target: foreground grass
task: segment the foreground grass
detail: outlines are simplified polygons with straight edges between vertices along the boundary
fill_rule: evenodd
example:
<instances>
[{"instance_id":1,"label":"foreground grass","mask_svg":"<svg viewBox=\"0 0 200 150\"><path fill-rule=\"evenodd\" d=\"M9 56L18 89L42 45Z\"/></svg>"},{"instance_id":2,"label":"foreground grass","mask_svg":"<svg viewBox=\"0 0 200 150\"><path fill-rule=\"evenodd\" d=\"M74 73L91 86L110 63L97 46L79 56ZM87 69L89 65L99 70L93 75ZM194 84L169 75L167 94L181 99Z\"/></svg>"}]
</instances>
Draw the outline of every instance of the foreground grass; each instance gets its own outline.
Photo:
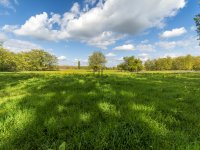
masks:
<instances>
[{"instance_id":1,"label":"foreground grass","mask_svg":"<svg viewBox=\"0 0 200 150\"><path fill-rule=\"evenodd\" d=\"M0 73L0 149L10 150L15 149L57 149L61 143L66 142L67 149L159 149L200 149L200 74L131 74L121 73L114 75L110 75L113 73L108 73L102 77L94 76L90 74L70 74L56 72L46 73L29 73Z\"/></svg>"}]
</instances>

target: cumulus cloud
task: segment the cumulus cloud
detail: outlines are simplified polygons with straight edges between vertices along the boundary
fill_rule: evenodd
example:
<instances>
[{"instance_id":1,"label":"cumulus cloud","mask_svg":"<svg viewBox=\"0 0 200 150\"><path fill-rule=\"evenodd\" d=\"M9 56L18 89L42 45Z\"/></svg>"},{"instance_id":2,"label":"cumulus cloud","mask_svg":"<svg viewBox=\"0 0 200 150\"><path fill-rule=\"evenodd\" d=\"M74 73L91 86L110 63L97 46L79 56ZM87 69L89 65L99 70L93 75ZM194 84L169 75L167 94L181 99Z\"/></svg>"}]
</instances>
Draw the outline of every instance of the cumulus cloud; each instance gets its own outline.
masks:
<instances>
[{"instance_id":1,"label":"cumulus cloud","mask_svg":"<svg viewBox=\"0 0 200 150\"><path fill-rule=\"evenodd\" d=\"M102 39L101 44L97 39L102 35L106 33L111 33L116 36L122 37L127 34L132 35L142 32L150 28L163 26L165 18L175 16L178 11L185 6L186 2L185 0L169 0L165 1L155 0L140 0L142 1L134 0L97 0L87 0L87 3L95 5L92 8L88 7L81 11L78 3L74 4L69 12L64 13L64 15L57 14L56 16L49 15L45 12L31 17L22 25L16 29L13 29L13 33L17 35L25 36L29 36L41 39L56 41L60 40L64 40L73 39L83 41L87 43L93 45L100 47L105 47L116 42L119 38L112 37L112 40L107 43L108 38ZM53 27L57 26L57 28Z\"/></svg>"},{"instance_id":2,"label":"cumulus cloud","mask_svg":"<svg viewBox=\"0 0 200 150\"><path fill-rule=\"evenodd\" d=\"M132 51L136 50L144 52L155 52L155 46L151 44L143 44L142 43L135 45L131 44L127 44L120 46L114 48L114 50L128 51Z\"/></svg>"},{"instance_id":3,"label":"cumulus cloud","mask_svg":"<svg viewBox=\"0 0 200 150\"><path fill-rule=\"evenodd\" d=\"M3 46L5 49L9 49L9 50L17 53L23 51L29 51L33 49L42 49L42 47L36 44L26 41L11 39L10 40L6 40L3 44Z\"/></svg>"},{"instance_id":4,"label":"cumulus cloud","mask_svg":"<svg viewBox=\"0 0 200 150\"><path fill-rule=\"evenodd\" d=\"M18 26L16 25L4 25L2 29L3 31L8 32L12 32L16 30L17 28L18 30Z\"/></svg>"},{"instance_id":5,"label":"cumulus cloud","mask_svg":"<svg viewBox=\"0 0 200 150\"><path fill-rule=\"evenodd\" d=\"M87 39L87 38L82 41L86 43L87 43L87 44L95 46L102 49L107 49L107 46L117 43L115 42L123 37L121 35L117 35L111 32L104 32L98 36L94 37L90 39Z\"/></svg>"},{"instance_id":6,"label":"cumulus cloud","mask_svg":"<svg viewBox=\"0 0 200 150\"><path fill-rule=\"evenodd\" d=\"M118 46L114 48L114 50L125 51L134 51L135 50L135 46L131 44L127 44L127 45Z\"/></svg>"},{"instance_id":7,"label":"cumulus cloud","mask_svg":"<svg viewBox=\"0 0 200 150\"><path fill-rule=\"evenodd\" d=\"M164 50L173 50L177 49L175 50L179 49L189 51L194 51L199 49L197 38L196 36L190 36L192 37L188 37L181 40L171 41L162 41L155 43L155 46L157 46Z\"/></svg>"},{"instance_id":8,"label":"cumulus cloud","mask_svg":"<svg viewBox=\"0 0 200 150\"><path fill-rule=\"evenodd\" d=\"M59 55L58 60L63 61L67 59L66 56L60 56Z\"/></svg>"},{"instance_id":9,"label":"cumulus cloud","mask_svg":"<svg viewBox=\"0 0 200 150\"><path fill-rule=\"evenodd\" d=\"M183 27L179 28L173 29L170 31L166 31L161 34L161 37L164 38L170 38L180 36L186 33L188 31Z\"/></svg>"},{"instance_id":10,"label":"cumulus cloud","mask_svg":"<svg viewBox=\"0 0 200 150\"><path fill-rule=\"evenodd\" d=\"M156 45L163 49L168 49L166 50L173 49L179 47L184 47L182 48L187 47L190 45L191 45L191 41L185 40L179 40L177 41L168 41L170 42L166 41L163 41L156 43Z\"/></svg>"},{"instance_id":11,"label":"cumulus cloud","mask_svg":"<svg viewBox=\"0 0 200 150\"><path fill-rule=\"evenodd\" d=\"M115 57L117 55L113 53L109 53L105 55L107 56L105 57Z\"/></svg>"}]
</instances>

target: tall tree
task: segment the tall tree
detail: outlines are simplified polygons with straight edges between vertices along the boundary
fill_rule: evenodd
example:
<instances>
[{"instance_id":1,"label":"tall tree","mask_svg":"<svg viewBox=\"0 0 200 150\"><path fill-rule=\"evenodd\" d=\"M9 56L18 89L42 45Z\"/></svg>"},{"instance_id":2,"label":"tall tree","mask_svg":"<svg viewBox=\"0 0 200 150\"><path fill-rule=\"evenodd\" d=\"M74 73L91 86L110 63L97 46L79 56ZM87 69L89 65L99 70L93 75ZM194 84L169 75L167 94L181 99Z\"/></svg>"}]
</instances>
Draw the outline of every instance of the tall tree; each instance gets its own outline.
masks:
<instances>
[{"instance_id":1,"label":"tall tree","mask_svg":"<svg viewBox=\"0 0 200 150\"><path fill-rule=\"evenodd\" d=\"M78 69L81 69L81 64L79 60L78 63Z\"/></svg>"},{"instance_id":2,"label":"tall tree","mask_svg":"<svg viewBox=\"0 0 200 150\"><path fill-rule=\"evenodd\" d=\"M102 74L105 67L106 61L107 63L106 58L102 52L94 52L89 58L88 63L89 61L89 67L93 69L94 72L97 72L98 70L99 74L101 72Z\"/></svg>"},{"instance_id":3,"label":"tall tree","mask_svg":"<svg viewBox=\"0 0 200 150\"><path fill-rule=\"evenodd\" d=\"M199 41L200 39L200 14L196 15L196 17L194 19L194 20L196 24L197 29L196 30L199 37Z\"/></svg>"}]
</instances>

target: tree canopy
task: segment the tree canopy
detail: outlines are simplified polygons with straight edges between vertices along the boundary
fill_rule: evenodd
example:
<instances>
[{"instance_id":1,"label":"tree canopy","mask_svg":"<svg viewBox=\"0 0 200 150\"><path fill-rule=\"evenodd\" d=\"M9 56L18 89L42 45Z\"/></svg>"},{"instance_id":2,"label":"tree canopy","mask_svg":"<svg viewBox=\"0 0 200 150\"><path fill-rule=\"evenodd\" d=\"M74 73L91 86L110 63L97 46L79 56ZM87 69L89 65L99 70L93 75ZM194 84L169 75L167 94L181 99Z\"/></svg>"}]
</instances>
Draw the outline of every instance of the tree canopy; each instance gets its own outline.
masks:
<instances>
[{"instance_id":1,"label":"tree canopy","mask_svg":"<svg viewBox=\"0 0 200 150\"><path fill-rule=\"evenodd\" d=\"M143 69L143 65L141 60L137 58L136 58L133 56L129 57L125 57L123 58L124 62L118 65L118 69L123 70L124 70L132 72L137 72L142 70Z\"/></svg>"},{"instance_id":2,"label":"tree canopy","mask_svg":"<svg viewBox=\"0 0 200 150\"><path fill-rule=\"evenodd\" d=\"M146 70L200 70L200 57L193 56L189 55L185 56L182 56L174 58L169 57L165 58L160 58L146 61L144 65Z\"/></svg>"},{"instance_id":3,"label":"tree canopy","mask_svg":"<svg viewBox=\"0 0 200 150\"><path fill-rule=\"evenodd\" d=\"M52 70L56 70L57 68L58 61L56 57L43 50L32 50L28 52L14 53L2 48L0 48L0 71L39 71Z\"/></svg>"},{"instance_id":4,"label":"tree canopy","mask_svg":"<svg viewBox=\"0 0 200 150\"><path fill-rule=\"evenodd\" d=\"M107 63L106 58L102 52L95 52L90 56L89 57L89 61L88 59L89 65L89 66L92 70L93 69L94 72L98 71L102 71L105 67L106 61Z\"/></svg>"},{"instance_id":5,"label":"tree canopy","mask_svg":"<svg viewBox=\"0 0 200 150\"><path fill-rule=\"evenodd\" d=\"M196 17L194 18L196 25L197 29L196 30L199 37L199 41L200 39L200 14L196 15Z\"/></svg>"}]
</instances>

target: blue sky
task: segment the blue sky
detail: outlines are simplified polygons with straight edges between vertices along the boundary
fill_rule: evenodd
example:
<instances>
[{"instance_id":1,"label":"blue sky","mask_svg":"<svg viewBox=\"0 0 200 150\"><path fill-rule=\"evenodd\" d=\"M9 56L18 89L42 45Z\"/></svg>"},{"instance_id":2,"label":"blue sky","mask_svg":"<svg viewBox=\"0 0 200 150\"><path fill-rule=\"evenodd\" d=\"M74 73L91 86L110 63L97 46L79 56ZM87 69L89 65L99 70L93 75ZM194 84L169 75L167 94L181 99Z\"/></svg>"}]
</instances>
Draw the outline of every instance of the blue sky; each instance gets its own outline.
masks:
<instances>
[{"instance_id":1,"label":"blue sky","mask_svg":"<svg viewBox=\"0 0 200 150\"><path fill-rule=\"evenodd\" d=\"M155 58L168 56L175 57L189 54L196 55L200 55L200 48L196 39L195 25L193 19L199 11L198 0L169 0L165 1L157 0L122 0L59 0L0 0L0 42L3 43L3 47L15 52L26 51L37 48L45 50L55 55L59 58L59 63L63 65L76 65L79 59L83 65L87 65L88 56L94 51L101 51L107 56L108 66L113 66L121 62L123 57L133 55L140 58L144 61Z\"/></svg>"}]
</instances>

